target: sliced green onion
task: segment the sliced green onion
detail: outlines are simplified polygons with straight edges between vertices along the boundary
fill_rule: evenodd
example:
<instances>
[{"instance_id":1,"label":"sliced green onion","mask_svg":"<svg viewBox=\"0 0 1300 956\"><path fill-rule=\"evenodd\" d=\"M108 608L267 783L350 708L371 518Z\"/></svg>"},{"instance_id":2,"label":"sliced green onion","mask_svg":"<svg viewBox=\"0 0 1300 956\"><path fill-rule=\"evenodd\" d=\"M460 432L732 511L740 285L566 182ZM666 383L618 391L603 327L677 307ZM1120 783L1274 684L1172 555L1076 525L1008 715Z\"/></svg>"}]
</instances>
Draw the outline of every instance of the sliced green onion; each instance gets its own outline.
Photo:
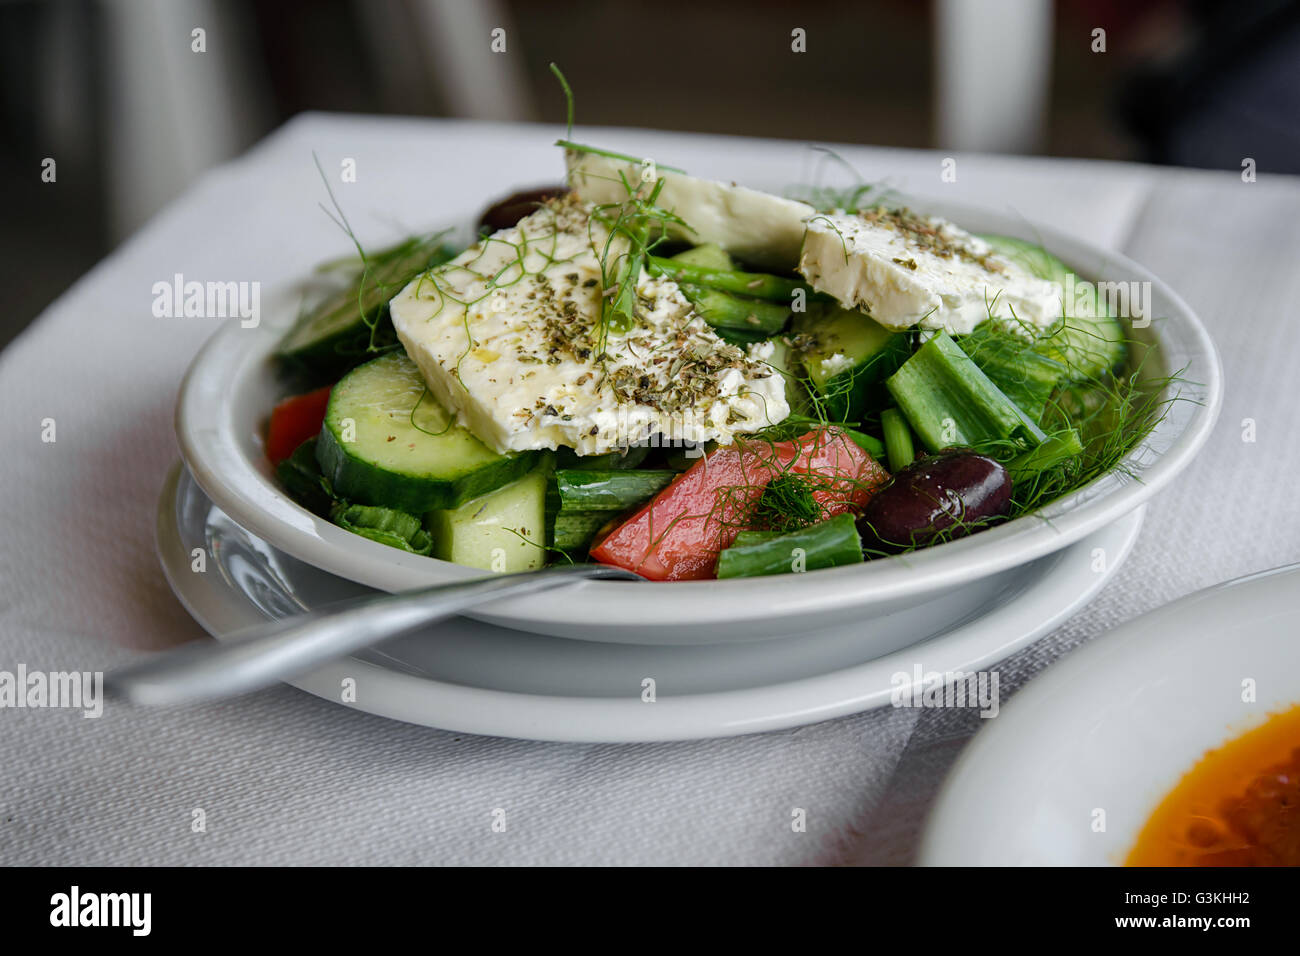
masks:
<instances>
[{"instance_id":1,"label":"sliced green onion","mask_svg":"<svg viewBox=\"0 0 1300 956\"><path fill-rule=\"evenodd\" d=\"M796 291L800 289L809 300L820 297L803 282L774 275L733 270L721 270L652 255L648 257L647 267L652 274L667 276L675 281L684 282L747 297L787 303L791 302Z\"/></svg>"},{"instance_id":2,"label":"sliced green onion","mask_svg":"<svg viewBox=\"0 0 1300 956\"><path fill-rule=\"evenodd\" d=\"M889 408L881 411L881 424L890 472L897 472L911 464L915 457L915 451L910 428L902 413L896 408Z\"/></svg>"},{"instance_id":3,"label":"sliced green onion","mask_svg":"<svg viewBox=\"0 0 1300 956\"><path fill-rule=\"evenodd\" d=\"M1014 485L1029 479L1083 453L1083 446L1077 431L1071 429L1065 432L1052 434L1036 447L1017 456L1005 465Z\"/></svg>"},{"instance_id":4,"label":"sliced green onion","mask_svg":"<svg viewBox=\"0 0 1300 956\"><path fill-rule=\"evenodd\" d=\"M744 298L718 290L683 282L679 287L681 291L710 326L748 333L760 333L766 336L779 332L784 326L791 313L789 306L780 303Z\"/></svg>"},{"instance_id":5,"label":"sliced green onion","mask_svg":"<svg viewBox=\"0 0 1300 956\"><path fill-rule=\"evenodd\" d=\"M862 562L863 555L860 537L852 515L842 514L830 519L790 533L769 536L759 532L742 532L745 544L734 544L720 553L717 568L717 578L753 577L810 570Z\"/></svg>"},{"instance_id":6,"label":"sliced green onion","mask_svg":"<svg viewBox=\"0 0 1300 956\"><path fill-rule=\"evenodd\" d=\"M1010 441L1027 450L1041 443L1045 436L1041 429L994 384L945 332L939 332L923 345L886 382L887 389L928 451L937 452L947 447L962 445L975 448Z\"/></svg>"},{"instance_id":7,"label":"sliced green onion","mask_svg":"<svg viewBox=\"0 0 1300 956\"><path fill-rule=\"evenodd\" d=\"M1056 387L1068 377L1068 371L1063 364L1035 350L1032 344L1011 333L985 323L970 334L957 339L958 344L979 368L1032 420L1040 421L1049 398Z\"/></svg>"}]
</instances>

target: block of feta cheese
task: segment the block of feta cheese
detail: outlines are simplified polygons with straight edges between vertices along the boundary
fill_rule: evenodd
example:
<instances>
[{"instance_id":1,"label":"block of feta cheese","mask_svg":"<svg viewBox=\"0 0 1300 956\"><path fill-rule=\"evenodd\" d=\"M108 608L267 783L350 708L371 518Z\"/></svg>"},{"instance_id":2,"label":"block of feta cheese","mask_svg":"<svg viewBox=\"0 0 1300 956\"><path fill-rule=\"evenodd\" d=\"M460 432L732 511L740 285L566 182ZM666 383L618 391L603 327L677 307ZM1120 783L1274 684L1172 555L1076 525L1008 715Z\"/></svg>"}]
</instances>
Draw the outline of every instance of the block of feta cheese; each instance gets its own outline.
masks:
<instances>
[{"instance_id":1,"label":"block of feta cheese","mask_svg":"<svg viewBox=\"0 0 1300 956\"><path fill-rule=\"evenodd\" d=\"M1059 283L1035 277L1022 266L995 252L986 242L947 221L901 209L881 208L852 213L817 214L809 219L799 269L812 287L833 297L846 307L859 309L887 328L899 330L915 327L964 335L991 316L1013 318L1029 331L1044 330L1062 317L1063 291Z\"/></svg>"},{"instance_id":2,"label":"block of feta cheese","mask_svg":"<svg viewBox=\"0 0 1300 956\"><path fill-rule=\"evenodd\" d=\"M608 233L589 205L572 194L544 205L514 227L493 234L445 264L410 282L389 304L395 331L432 392L473 433L500 452L569 447L584 455L599 454L645 441L656 433L671 441L730 443L735 434L756 431L789 415L782 375L770 365L772 344L759 342L744 350L723 341L703 320L672 281L642 272L636 286L635 322L627 332L615 332L602 319L602 254L608 269L620 249L616 234L612 253L604 251Z\"/></svg>"},{"instance_id":3,"label":"block of feta cheese","mask_svg":"<svg viewBox=\"0 0 1300 956\"><path fill-rule=\"evenodd\" d=\"M816 211L809 205L745 187L702 179L599 154L566 150L569 186L582 198L592 203L622 203L627 199L629 187L647 193L657 179L664 182L656 204L682 219L688 228L670 224L668 234L699 244L713 243L720 246L746 262L766 268L789 270L797 263L804 235L804 221Z\"/></svg>"}]
</instances>

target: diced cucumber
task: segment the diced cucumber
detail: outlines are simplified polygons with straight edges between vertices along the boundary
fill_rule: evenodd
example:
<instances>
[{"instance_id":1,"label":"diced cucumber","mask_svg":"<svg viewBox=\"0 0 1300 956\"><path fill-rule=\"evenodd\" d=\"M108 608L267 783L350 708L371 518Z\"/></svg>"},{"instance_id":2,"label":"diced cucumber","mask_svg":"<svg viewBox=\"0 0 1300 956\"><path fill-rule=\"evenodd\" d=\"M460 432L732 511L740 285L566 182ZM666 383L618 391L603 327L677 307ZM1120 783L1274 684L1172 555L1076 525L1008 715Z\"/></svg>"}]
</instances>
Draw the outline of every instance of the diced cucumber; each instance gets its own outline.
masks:
<instances>
[{"instance_id":1,"label":"diced cucumber","mask_svg":"<svg viewBox=\"0 0 1300 956\"><path fill-rule=\"evenodd\" d=\"M910 355L910 340L907 333L886 329L862 313L837 307L813 309L795 319L793 330L800 345L801 361L812 388L829 419L835 421L854 421L860 418L876 390L871 389L897 370Z\"/></svg>"},{"instance_id":2,"label":"diced cucumber","mask_svg":"<svg viewBox=\"0 0 1300 956\"><path fill-rule=\"evenodd\" d=\"M1094 284L1079 284L1083 281L1061 260L1036 244L1017 238L984 234L984 238L998 252L1016 262L1038 277L1061 283L1064 291L1063 316L1060 323L1043 335L1036 346L1036 350L1062 364L1072 380L1078 381L1106 376L1121 366L1127 355L1125 331L1119 320L1110 314L1098 294Z\"/></svg>"},{"instance_id":3,"label":"diced cucumber","mask_svg":"<svg viewBox=\"0 0 1300 956\"><path fill-rule=\"evenodd\" d=\"M316 451L321 470L338 497L352 502L379 505L418 514L434 509L452 508L494 490L522 476L536 464L536 454L501 455L486 446L468 430L456 424L450 414L428 393L417 367L401 352L392 351L351 371L333 388Z\"/></svg>"},{"instance_id":4,"label":"diced cucumber","mask_svg":"<svg viewBox=\"0 0 1300 956\"><path fill-rule=\"evenodd\" d=\"M539 468L521 478L490 493L468 501L453 509L431 510L425 518L433 541L433 556L466 566L502 573L531 570L543 566L546 558L544 543L546 480L545 470Z\"/></svg>"},{"instance_id":5,"label":"diced cucumber","mask_svg":"<svg viewBox=\"0 0 1300 956\"><path fill-rule=\"evenodd\" d=\"M1014 237L991 234L985 234L980 236L993 247L995 251L1016 263L1035 276L1064 284L1067 277L1075 273L1060 259L1041 246L1029 241Z\"/></svg>"},{"instance_id":6,"label":"diced cucumber","mask_svg":"<svg viewBox=\"0 0 1300 956\"><path fill-rule=\"evenodd\" d=\"M717 566L717 578L750 577L819 569L864 561L860 537L851 514L842 514L824 521L787 534L757 537L750 535L720 553Z\"/></svg>"},{"instance_id":7,"label":"diced cucumber","mask_svg":"<svg viewBox=\"0 0 1300 956\"><path fill-rule=\"evenodd\" d=\"M672 257L673 262L702 267L700 268L727 271L734 271L736 267L735 262L727 251L717 244L703 244L684 251Z\"/></svg>"},{"instance_id":8,"label":"diced cucumber","mask_svg":"<svg viewBox=\"0 0 1300 956\"><path fill-rule=\"evenodd\" d=\"M387 321L387 303L406 283L425 270L448 260L455 252L443 243L440 236L413 238L368 257L369 268L347 287L330 296L302 315L280 344L278 355L320 377L334 377L366 357L372 339L371 328L378 325L374 340L377 347L389 344L396 340Z\"/></svg>"},{"instance_id":9,"label":"diced cucumber","mask_svg":"<svg viewBox=\"0 0 1300 956\"><path fill-rule=\"evenodd\" d=\"M430 555L431 545L430 535L422 528L420 519L411 514L380 506L372 506L339 502L333 506L330 515L332 521L347 530L380 543L409 552L425 556Z\"/></svg>"}]
</instances>

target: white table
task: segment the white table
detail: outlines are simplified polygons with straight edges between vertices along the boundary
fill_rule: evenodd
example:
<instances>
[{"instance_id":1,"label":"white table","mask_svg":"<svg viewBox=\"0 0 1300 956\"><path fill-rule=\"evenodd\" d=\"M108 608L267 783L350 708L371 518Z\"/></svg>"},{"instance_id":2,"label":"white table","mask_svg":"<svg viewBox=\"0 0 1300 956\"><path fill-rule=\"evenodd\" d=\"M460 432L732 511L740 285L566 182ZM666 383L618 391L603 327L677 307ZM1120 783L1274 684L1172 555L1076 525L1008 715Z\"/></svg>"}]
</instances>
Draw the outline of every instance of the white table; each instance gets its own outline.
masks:
<instances>
[{"instance_id":1,"label":"white table","mask_svg":"<svg viewBox=\"0 0 1300 956\"><path fill-rule=\"evenodd\" d=\"M79 864L276 863L665 863L802 864L840 861L907 862L941 775L979 721L972 712L885 710L780 733L716 741L654 745L556 745L461 736L385 721L281 687L240 700L173 713L109 708L97 721L68 710L0 709L0 862ZM5 507L0 549L0 670L105 670L140 652L201 636L162 580L153 551L154 508L162 478L177 454L170 423L177 384L193 353L222 320L153 318L151 286L172 277L285 284L322 259L348 252L345 240L316 207L325 195L311 159L315 150L363 242L471 217L489 196L560 177L555 128L309 115L291 122L241 159L213 172L62 296L0 358L0 487ZM847 147L840 152L869 180L884 179L904 190L1017 210L1123 251L1161 275L1197 309L1218 341L1226 369L1228 398L1217 430L1194 467L1151 505L1143 534L1127 564L1086 611L1000 666L1003 696L1072 648L1135 615L1203 586L1300 558L1300 514L1294 489L1300 466L1300 349L1295 330L1300 288L1300 182L1270 175L1263 155L1259 182L1244 183L1237 172L1192 172L1110 163L958 156L956 183L940 181L940 154ZM751 141L612 130L579 132L581 137L717 177L773 186L805 179L814 156L802 143L773 143L760 161ZM357 160L357 183L336 182L343 158ZM791 832L791 807L807 809L808 832ZM205 810L207 832L191 832L193 809ZM492 832L494 808L507 810L506 832ZM42 421L55 419L56 442L42 442ZM1243 442L1243 419L1254 419L1256 442Z\"/></svg>"}]
</instances>

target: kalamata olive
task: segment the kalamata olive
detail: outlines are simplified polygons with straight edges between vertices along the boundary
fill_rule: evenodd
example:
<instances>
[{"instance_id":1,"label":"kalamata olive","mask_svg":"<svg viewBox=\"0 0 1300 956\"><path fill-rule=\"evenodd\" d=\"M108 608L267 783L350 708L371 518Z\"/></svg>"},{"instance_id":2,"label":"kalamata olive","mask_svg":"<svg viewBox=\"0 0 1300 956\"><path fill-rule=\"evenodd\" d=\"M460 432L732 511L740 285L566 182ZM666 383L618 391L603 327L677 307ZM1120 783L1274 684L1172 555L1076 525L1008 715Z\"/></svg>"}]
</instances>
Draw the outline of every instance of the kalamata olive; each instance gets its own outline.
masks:
<instances>
[{"instance_id":1,"label":"kalamata olive","mask_svg":"<svg viewBox=\"0 0 1300 956\"><path fill-rule=\"evenodd\" d=\"M489 206L482 214L479 221L479 232L489 234L514 226L523 218L537 210L539 204L547 200L568 193L568 188L563 185L554 185L515 193Z\"/></svg>"},{"instance_id":2,"label":"kalamata olive","mask_svg":"<svg viewBox=\"0 0 1300 956\"><path fill-rule=\"evenodd\" d=\"M954 448L917 460L897 472L867 503L858 523L866 547L884 550L896 550L912 546L923 546L966 534L1008 511L1013 484L1005 468L997 461L965 449Z\"/></svg>"}]
</instances>

